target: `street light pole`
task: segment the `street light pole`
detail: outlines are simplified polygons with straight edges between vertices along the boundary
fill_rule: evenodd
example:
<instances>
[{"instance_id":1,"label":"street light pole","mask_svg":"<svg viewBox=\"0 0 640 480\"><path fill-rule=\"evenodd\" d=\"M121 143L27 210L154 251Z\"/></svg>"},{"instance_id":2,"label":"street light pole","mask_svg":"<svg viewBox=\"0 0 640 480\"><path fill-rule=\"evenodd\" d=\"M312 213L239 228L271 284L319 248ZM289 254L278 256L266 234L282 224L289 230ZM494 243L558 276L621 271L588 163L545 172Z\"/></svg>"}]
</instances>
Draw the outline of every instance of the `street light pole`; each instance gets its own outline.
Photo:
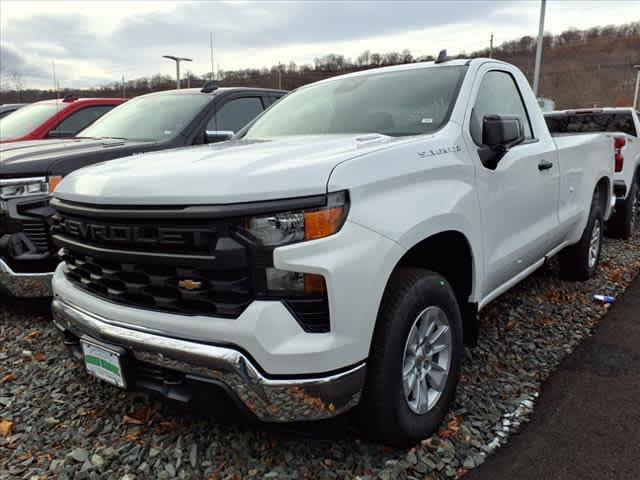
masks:
<instances>
[{"instance_id":1,"label":"street light pole","mask_svg":"<svg viewBox=\"0 0 640 480\"><path fill-rule=\"evenodd\" d=\"M538 39L536 51L533 88L534 93L537 98L538 95L539 81L541 62L543 41L544 31L544 22L545 14L546 0L541 0L541 4L540 17Z\"/></svg>"},{"instance_id":2,"label":"street light pole","mask_svg":"<svg viewBox=\"0 0 640 480\"><path fill-rule=\"evenodd\" d=\"M176 88L180 90L180 62L183 61L187 61L191 62L192 60L193 59L183 57L179 57L168 55L163 55L163 58L168 58L166 59L174 60L176 63Z\"/></svg>"},{"instance_id":3,"label":"street light pole","mask_svg":"<svg viewBox=\"0 0 640 480\"><path fill-rule=\"evenodd\" d=\"M638 101L640 82L640 64L638 65L634 65L634 67L637 71L634 96L633 105L632 105L634 109L638 108Z\"/></svg>"}]
</instances>

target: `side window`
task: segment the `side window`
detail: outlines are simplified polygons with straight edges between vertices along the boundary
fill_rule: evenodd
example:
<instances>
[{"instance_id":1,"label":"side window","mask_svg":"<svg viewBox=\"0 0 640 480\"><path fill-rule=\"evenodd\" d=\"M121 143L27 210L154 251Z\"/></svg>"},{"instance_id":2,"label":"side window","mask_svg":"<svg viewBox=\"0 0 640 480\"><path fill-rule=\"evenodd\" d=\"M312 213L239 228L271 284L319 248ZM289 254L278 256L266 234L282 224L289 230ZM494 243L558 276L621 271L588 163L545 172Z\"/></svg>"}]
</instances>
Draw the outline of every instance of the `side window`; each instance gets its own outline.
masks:
<instances>
[{"instance_id":1,"label":"side window","mask_svg":"<svg viewBox=\"0 0 640 480\"><path fill-rule=\"evenodd\" d=\"M268 97L264 97L267 99L268 105L269 106L273 105L275 103L280 100L283 96L270 96Z\"/></svg>"},{"instance_id":2,"label":"side window","mask_svg":"<svg viewBox=\"0 0 640 480\"><path fill-rule=\"evenodd\" d=\"M206 129L209 131L228 131L237 132L264 110L262 100L258 97L245 97L231 100L226 103L219 109L214 117L208 123Z\"/></svg>"},{"instance_id":3,"label":"side window","mask_svg":"<svg viewBox=\"0 0 640 480\"><path fill-rule=\"evenodd\" d=\"M108 111L115 107L110 105L106 105L104 106L92 106L83 108L70 115L57 125L49 134L49 135L54 137L73 136L88 126Z\"/></svg>"},{"instance_id":4,"label":"side window","mask_svg":"<svg viewBox=\"0 0 640 480\"><path fill-rule=\"evenodd\" d=\"M514 79L509 73L502 71L490 71L484 77L481 82L476 100L472 112L470 130L471 135L475 143L479 145L482 144L482 120L485 115L500 114L517 115L520 119L523 126L525 139L532 139L533 137L530 122L520 93Z\"/></svg>"}]
</instances>

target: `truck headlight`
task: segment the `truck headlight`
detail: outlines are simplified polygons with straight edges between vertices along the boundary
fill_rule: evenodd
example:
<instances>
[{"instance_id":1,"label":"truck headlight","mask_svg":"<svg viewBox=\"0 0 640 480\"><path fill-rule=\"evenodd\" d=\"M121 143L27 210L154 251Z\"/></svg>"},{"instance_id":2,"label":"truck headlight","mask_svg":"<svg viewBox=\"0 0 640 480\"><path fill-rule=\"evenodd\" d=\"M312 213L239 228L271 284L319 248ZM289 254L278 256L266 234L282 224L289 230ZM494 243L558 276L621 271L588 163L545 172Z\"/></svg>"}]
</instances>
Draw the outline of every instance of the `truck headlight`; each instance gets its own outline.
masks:
<instances>
[{"instance_id":1,"label":"truck headlight","mask_svg":"<svg viewBox=\"0 0 640 480\"><path fill-rule=\"evenodd\" d=\"M47 178L41 177L27 178L5 179L0 180L0 199L5 200L16 198L52 193L60 182L62 177L57 176Z\"/></svg>"},{"instance_id":2,"label":"truck headlight","mask_svg":"<svg viewBox=\"0 0 640 480\"><path fill-rule=\"evenodd\" d=\"M303 241L317 239L329 236L338 232L344 224L348 211L348 198L346 192L338 192L327 195L327 204L322 207L296 211L291 211L248 218L245 227L247 232L257 239L266 247L275 247Z\"/></svg>"},{"instance_id":3,"label":"truck headlight","mask_svg":"<svg viewBox=\"0 0 640 480\"><path fill-rule=\"evenodd\" d=\"M348 195L346 191L327 194L327 200L324 206L249 217L243 223L244 230L251 235L258 245L258 251L262 250L262 255L269 255L276 247L327 237L336 233L341 229L347 217L349 206ZM322 309L326 302L327 288L324 276L311 273L281 270L276 268L269 262L264 269L264 284L259 290L262 298L285 298L290 303L302 298L312 301L305 308L312 308L317 303Z\"/></svg>"}]
</instances>

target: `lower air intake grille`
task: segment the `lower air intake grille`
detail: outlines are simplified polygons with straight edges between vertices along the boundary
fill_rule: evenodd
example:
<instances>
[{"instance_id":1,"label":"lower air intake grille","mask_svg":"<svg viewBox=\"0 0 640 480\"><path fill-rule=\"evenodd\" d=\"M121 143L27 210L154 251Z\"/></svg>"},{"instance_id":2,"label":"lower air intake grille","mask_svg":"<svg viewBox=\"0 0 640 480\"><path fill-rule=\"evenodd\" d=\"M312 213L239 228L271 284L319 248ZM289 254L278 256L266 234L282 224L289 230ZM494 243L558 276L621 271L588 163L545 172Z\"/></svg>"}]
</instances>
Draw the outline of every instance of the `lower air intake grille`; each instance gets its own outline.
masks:
<instances>
[{"instance_id":1,"label":"lower air intake grille","mask_svg":"<svg viewBox=\"0 0 640 480\"><path fill-rule=\"evenodd\" d=\"M160 263L122 263L101 259L64 248L60 251L66 277L77 286L98 296L122 304L182 314L198 314L234 318L240 315L252 300L248 268L234 268L218 269L203 267L188 267L164 265Z\"/></svg>"},{"instance_id":2,"label":"lower air intake grille","mask_svg":"<svg viewBox=\"0 0 640 480\"><path fill-rule=\"evenodd\" d=\"M34 245L39 251L47 251L49 247L48 230L45 221L22 221L22 230L25 235Z\"/></svg>"}]
</instances>

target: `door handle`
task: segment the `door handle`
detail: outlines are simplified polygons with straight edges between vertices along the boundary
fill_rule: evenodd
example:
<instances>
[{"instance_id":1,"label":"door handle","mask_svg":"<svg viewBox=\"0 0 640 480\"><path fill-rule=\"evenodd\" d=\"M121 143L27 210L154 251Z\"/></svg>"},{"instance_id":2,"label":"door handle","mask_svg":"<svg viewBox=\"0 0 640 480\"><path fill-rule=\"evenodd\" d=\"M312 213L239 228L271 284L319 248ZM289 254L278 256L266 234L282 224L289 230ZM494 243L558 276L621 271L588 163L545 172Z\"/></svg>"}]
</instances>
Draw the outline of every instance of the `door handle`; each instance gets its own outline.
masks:
<instances>
[{"instance_id":1,"label":"door handle","mask_svg":"<svg viewBox=\"0 0 640 480\"><path fill-rule=\"evenodd\" d=\"M550 169L553 167L553 162L546 160L542 160L538 165L538 169L541 171L545 170Z\"/></svg>"}]
</instances>

